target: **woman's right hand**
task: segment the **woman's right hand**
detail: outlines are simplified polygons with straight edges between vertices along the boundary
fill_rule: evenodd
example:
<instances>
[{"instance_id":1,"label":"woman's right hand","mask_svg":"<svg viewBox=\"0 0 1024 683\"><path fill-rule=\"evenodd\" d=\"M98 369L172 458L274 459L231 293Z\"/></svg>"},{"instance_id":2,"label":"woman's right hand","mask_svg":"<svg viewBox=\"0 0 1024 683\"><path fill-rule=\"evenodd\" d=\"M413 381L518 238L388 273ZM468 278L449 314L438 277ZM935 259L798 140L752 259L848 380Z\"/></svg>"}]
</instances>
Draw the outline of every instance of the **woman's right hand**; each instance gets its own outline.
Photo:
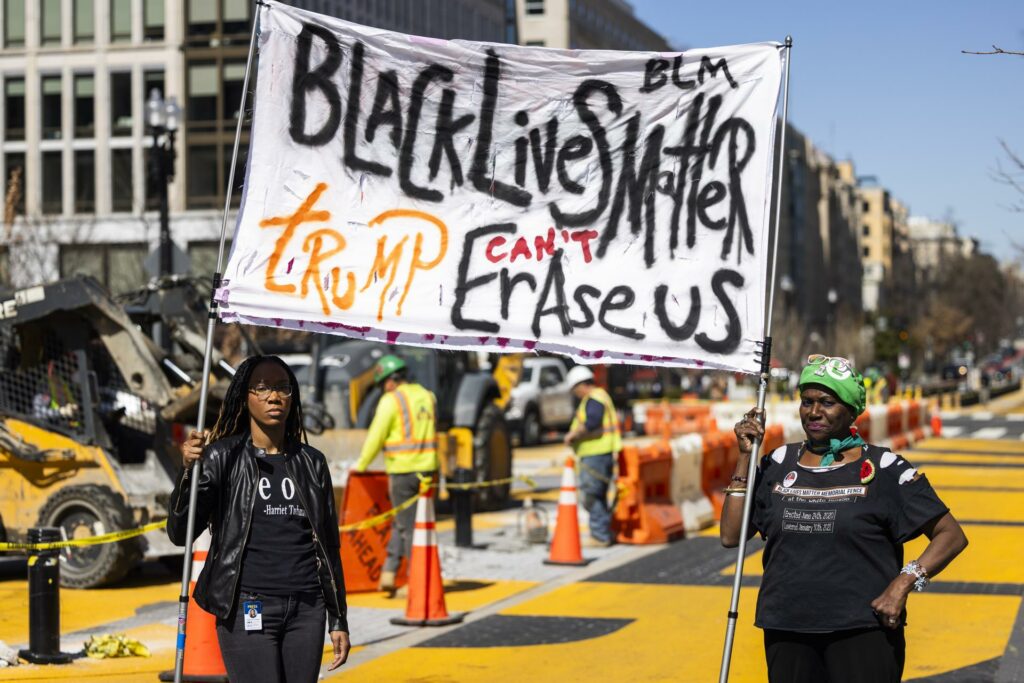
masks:
<instances>
[{"instance_id":1,"label":"woman's right hand","mask_svg":"<svg viewBox=\"0 0 1024 683\"><path fill-rule=\"evenodd\" d=\"M741 454L748 455L753 451L753 444L754 440L763 441L764 435L763 412L755 408L747 412L741 420L736 423L734 430L737 437L738 447Z\"/></svg>"},{"instance_id":2,"label":"woman's right hand","mask_svg":"<svg viewBox=\"0 0 1024 683\"><path fill-rule=\"evenodd\" d=\"M196 430L192 430L189 435L188 439L182 444L182 463L184 468L190 469L196 461L201 458L209 431L200 432Z\"/></svg>"}]
</instances>

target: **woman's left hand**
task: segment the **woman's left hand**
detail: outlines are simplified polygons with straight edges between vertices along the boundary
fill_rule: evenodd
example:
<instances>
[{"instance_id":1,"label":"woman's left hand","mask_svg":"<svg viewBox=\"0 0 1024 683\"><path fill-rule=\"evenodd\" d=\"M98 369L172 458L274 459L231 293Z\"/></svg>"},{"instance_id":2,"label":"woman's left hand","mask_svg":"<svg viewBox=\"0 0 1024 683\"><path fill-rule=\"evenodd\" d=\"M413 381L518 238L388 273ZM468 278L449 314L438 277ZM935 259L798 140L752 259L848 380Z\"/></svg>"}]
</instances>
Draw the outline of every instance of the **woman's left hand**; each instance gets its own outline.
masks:
<instances>
[{"instance_id":1,"label":"woman's left hand","mask_svg":"<svg viewBox=\"0 0 1024 683\"><path fill-rule=\"evenodd\" d=\"M346 662L350 649L350 641L348 633L344 631L331 631L330 636L334 649L334 658L332 662L328 667L329 671L337 669Z\"/></svg>"},{"instance_id":2,"label":"woman's left hand","mask_svg":"<svg viewBox=\"0 0 1024 683\"><path fill-rule=\"evenodd\" d=\"M871 603L872 608L882 625L887 628L894 630L899 628L902 624L902 615L908 595L914 584L914 577L902 574L896 577L889 585L884 592Z\"/></svg>"}]
</instances>

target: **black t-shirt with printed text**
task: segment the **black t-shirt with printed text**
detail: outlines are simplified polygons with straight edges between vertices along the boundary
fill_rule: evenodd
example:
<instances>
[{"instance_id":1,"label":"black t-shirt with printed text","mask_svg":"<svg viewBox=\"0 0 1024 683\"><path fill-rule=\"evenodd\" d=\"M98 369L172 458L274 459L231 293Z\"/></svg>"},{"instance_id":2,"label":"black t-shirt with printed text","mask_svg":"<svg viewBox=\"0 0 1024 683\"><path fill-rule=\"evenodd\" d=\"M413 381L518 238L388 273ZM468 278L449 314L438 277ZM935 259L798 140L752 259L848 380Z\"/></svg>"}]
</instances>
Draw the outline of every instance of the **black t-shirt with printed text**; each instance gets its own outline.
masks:
<instances>
[{"instance_id":1,"label":"black t-shirt with printed text","mask_svg":"<svg viewBox=\"0 0 1024 683\"><path fill-rule=\"evenodd\" d=\"M242 561L240 586L243 591L272 595L320 591L312 529L297 490L297 484L287 474L284 461L292 455L257 455L256 460L259 471L249 538Z\"/></svg>"},{"instance_id":2,"label":"black t-shirt with printed text","mask_svg":"<svg viewBox=\"0 0 1024 683\"><path fill-rule=\"evenodd\" d=\"M878 447L866 445L861 459L832 468L808 468L797 463L803 444L789 444L762 458L755 485L752 525L766 541L763 556L763 576L757 603L755 625L762 628L815 633L879 626L870 605L899 573L903 563L903 544L918 536L927 523L948 511L924 475L914 479L917 470L903 457ZM868 483L862 483L865 458L873 463L876 473Z\"/></svg>"}]
</instances>

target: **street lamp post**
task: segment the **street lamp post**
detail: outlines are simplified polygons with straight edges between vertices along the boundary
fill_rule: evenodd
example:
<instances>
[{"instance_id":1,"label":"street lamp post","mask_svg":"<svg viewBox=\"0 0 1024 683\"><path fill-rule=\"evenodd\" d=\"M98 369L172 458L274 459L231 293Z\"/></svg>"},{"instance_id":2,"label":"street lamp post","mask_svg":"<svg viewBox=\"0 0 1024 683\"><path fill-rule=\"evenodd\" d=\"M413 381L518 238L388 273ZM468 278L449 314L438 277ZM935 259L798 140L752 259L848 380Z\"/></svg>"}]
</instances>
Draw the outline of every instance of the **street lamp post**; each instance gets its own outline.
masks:
<instances>
[{"instance_id":1,"label":"street lamp post","mask_svg":"<svg viewBox=\"0 0 1024 683\"><path fill-rule=\"evenodd\" d=\"M153 185L158 193L160 226L159 239L159 276L161 280L173 274L173 252L169 220L169 183L174 179L175 137L180 121L181 111L174 96L165 101L159 89L153 88L146 103L147 122L152 138L152 142L149 172ZM165 325L161 324L159 345L166 351L171 351L171 342L169 333Z\"/></svg>"}]
</instances>

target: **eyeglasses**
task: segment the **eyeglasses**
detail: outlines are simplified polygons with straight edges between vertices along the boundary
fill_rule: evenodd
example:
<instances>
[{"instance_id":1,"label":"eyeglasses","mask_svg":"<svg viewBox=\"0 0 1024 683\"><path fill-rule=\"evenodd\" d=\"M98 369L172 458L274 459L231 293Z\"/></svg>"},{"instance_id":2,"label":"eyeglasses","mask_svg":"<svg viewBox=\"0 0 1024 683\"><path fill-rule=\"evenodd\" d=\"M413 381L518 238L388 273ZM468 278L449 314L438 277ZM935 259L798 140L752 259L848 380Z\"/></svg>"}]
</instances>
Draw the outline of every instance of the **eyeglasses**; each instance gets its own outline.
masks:
<instances>
[{"instance_id":1,"label":"eyeglasses","mask_svg":"<svg viewBox=\"0 0 1024 683\"><path fill-rule=\"evenodd\" d=\"M850 373L853 369L853 363L847 359L840 357L832 357L821 354L812 354L807 357L807 364L813 366L819 365L823 367L819 370L818 374L823 374L824 368L828 367L842 373Z\"/></svg>"},{"instance_id":2,"label":"eyeglasses","mask_svg":"<svg viewBox=\"0 0 1024 683\"><path fill-rule=\"evenodd\" d=\"M256 395L257 398L264 401L269 399L271 392L277 393L281 398L288 398L293 394L293 389L290 383L278 385L272 387L264 384L259 384L249 388L250 392Z\"/></svg>"}]
</instances>

